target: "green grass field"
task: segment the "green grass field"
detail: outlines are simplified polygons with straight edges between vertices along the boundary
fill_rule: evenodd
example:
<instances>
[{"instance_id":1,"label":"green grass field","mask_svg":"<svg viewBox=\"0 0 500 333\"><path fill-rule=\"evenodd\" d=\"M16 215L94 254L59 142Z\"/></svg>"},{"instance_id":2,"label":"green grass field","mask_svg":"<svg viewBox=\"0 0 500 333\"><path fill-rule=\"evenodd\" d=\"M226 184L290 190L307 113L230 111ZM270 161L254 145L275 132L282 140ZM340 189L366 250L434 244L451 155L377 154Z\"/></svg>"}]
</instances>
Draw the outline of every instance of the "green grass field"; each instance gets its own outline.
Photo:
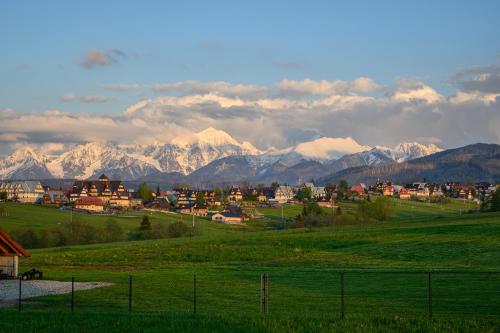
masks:
<instances>
[{"instance_id":1,"label":"green grass field","mask_svg":"<svg viewBox=\"0 0 500 333\"><path fill-rule=\"evenodd\" d=\"M372 332L475 331L494 332L498 330L500 307L500 275L492 272L500 270L500 213L464 214L468 205L458 200L446 205L396 201L393 219L387 222L312 229L267 230L266 224L280 223L281 209L258 209L264 217L246 227L232 227L216 224L200 218L196 219L196 225L201 231L201 236L184 238L116 243L32 250L31 257L21 261L22 270L34 267L43 270L47 279L87 281L106 281L115 283L110 287L76 293L74 318L70 312L70 295L46 296L23 304L23 312L19 315L14 308L0 310L0 316L15 316L23 325L9 326L8 332L25 332L22 327L39 328L32 331L93 331L92 327L100 326L102 331L120 331L127 327L138 330L147 326L151 331L221 331L276 332L341 331ZM9 216L0 218L0 226L9 231L27 227L39 228L64 221L70 214L51 208L15 205L8 207ZM268 273L270 278L269 316L260 315L259 293L261 273ZM345 272L345 320L340 320L340 293L339 272ZM433 307L434 321L428 321L428 271L432 271ZM153 223L168 223L179 220L179 216L153 212L151 216ZM135 217L113 217L130 230L138 225L141 215ZM128 317L128 275L133 277L133 315ZM193 320L193 274L197 280L197 317ZM300 212L301 206L286 205L283 216L292 217ZM81 215L88 223L102 223L107 217ZM341 203L344 214L355 210L355 203ZM56 318L60 324L55 330L48 318Z\"/></svg>"}]
</instances>

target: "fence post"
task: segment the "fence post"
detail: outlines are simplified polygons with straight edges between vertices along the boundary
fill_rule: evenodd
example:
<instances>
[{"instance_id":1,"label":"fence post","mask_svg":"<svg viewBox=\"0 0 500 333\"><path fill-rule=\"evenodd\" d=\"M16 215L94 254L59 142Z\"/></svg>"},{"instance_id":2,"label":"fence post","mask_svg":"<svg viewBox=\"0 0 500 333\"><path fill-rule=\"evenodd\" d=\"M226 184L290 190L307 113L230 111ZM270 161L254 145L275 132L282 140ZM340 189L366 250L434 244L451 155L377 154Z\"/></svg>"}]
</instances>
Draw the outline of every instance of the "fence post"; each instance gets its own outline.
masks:
<instances>
[{"instance_id":1,"label":"fence post","mask_svg":"<svg viewBox=\"0 0 500 333\"><path fill-rule=\"evenodd\" d=\"M72 277L71 288L71 312L74 312L74 276Z\"/></svg>"},{"instance_id":2,"label":"fence post","mask_svg":"<svg viewBox=\"0 0 500 333\"><path fill-rule=\"evenodd\" d=\"M132 277L130 274L129 279L129 313L133 312L132 311Z\"/></svg>"},{"instance_id":3,"label":"fence post","mask_svg":"<svg viewBox=\"0 0 500 333\"><path fill-rule=\"evenodd\" d=\"M22 277L19 277L19 287L18 304L18 311L21 311L22 303Z\"/></svg>"},{"instance_id":4,"label":"fence post","mask_svg":"<svg viewBox=\"0 0 500 333\"><path fill-rule=\"evenodd\" d=\"M269 277L267 272L265 275L265 290L266 308L265 306L266 314L270 313L269 312Z\"/></svg>"},{"instance_id":5,"label":"fence post","mask_svg":"<svg viewBox=\"0 0 500 333\"><path fill-rule=\"evenodd\" d=\"M341 315L341 319L344 319L345 312L344 293L344 272L340 272L340 296Z\"/></svg>"},{"instance_id":6,"label":"fence post","mask_svg":"<svg viewBox=\"0 0 500 333\"><path fill-rule=\"evenodd\" d=\"M196 294L197 288L197 283L196 274L194 274L193 279L193 316L196 316L197 298L197 292Z\"/></svg>"},{"instance_id":7,"label":"fence post","mask_svg":"<svg viewBox=\"0 0 500 333\"><path fill-rule=\"evenodd\" d=\"M428 272L428 312L429 320L432 320L433 315L432 302L432 289L431 276L431 272Z\"/></svg>"},{"instance_id":8,"label":"fence post","mask_svg":"<svg viewBox=\"0 0 500 333\"><path fill-rule=\"evenodd\" d=\"M268 277L267 273L262 273L261 276L261 313L268 314Z\"/></svg>"}]
</instances>

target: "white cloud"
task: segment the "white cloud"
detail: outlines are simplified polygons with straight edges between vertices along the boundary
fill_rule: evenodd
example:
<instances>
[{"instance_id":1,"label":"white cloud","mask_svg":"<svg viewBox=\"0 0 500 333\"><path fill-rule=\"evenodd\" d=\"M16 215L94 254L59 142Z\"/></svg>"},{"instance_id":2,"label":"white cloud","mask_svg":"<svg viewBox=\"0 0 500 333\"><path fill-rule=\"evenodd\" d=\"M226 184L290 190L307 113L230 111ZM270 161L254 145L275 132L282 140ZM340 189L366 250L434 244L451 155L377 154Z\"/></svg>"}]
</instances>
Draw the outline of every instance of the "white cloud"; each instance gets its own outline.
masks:
<instances>
[{"instance_id":1,"label":"white cloud","mask_svg":"<svg viewBox=\"0 0 500 333\"><path fill-rule=\"evenodd\" d=\"M99 86L105 89L106 89L119 92L124 92L132 90L137 90L141 88L142 86L139 84L136 83L132 84L99 84Z\"/></svg>"},{"instance_id":2,"label":"white cloud","mask_svg":"<svg viewBox=\"0 0 500 333\"><path fill-rule=\"evenodd\" d=\"M240 141L248 141L263 149L272 146L282 148L295 143L321 137L353 138L360 146L393 145L404 140L427 141L438 141L443 147L457 146L479 141L500 143L500 100L495 93L459 90L448 96L443 96L427 84L414 80L399 80L392 91L383 96L369 95L369 92L379 91L381 87L368 78L360 77L352 82L338 81L284 80L275 85L265 86L212 82L184 81L161 87L161 96L136 102L125 109L123 113L112 116L100 116L88 114L71 114L56 110L28 113L15 112L12 108L0 110L0 141L4 143L18 141L37 143L65 144L69 142L108 141L124 144L136 143L167 142L180 134L197 132L211 126L226 131ZM104 102L107 96L69 94L63 96L67 101L94 102ZM335 145L331 142L318 142L318 150L320 145ZM325 150L320 149L319 154L323 154Z\"/></svg>"},{"instance_id":3,"label":"white cloud","mask_svg":"<svg viewBox=\"0 0 500 333\"><path fill-rule=\"evenodd\" d=\"M335 95L349 95L357 93L371 93L381 89L382 87L369 78L365 77L359 77L352 82L342 81L343 80L329 81L325 80L317 81L307 78L301 81L291 80L284 79L276 85L285 94L292 94L305 96L312 95L328 96Z\"/></svg>"},{"instance_id":4,"label":"white cloud","mask_svg":"<svg viewBox=\"0 0 500 333\"><path fill-rule=\"evenodd\" d=\"M423 101L429 103L434 103L440 101L442 98L442 96L429 86L424 84L420 81L412 80L404 79L406 80L399 80L396 89L393 94L392 98L398 101L404 101L408 102L415 101Z\"/></svg>"},{"instance_id":5,"label":"white cloud","mask_svg":"<svg viewBox=\"0 0 500 333\"><path fill-rule=\"evenodd\" d=\"M64 102L72 102L93 103L103 103L108 102L113 100L113 98L109 96L95 95L78 95L72 92L69 92L61 96L60 100Z\"/></svg>"},{"instance_id":6,"label":"white cloud","mask_svg":"<svg viewBox=\"0 0 500 333\"><path fill-rule=\"evenodd\" d=\"M221 94L220 95L235 97L252 97L254 98L266 96L268 92L268 88L263 86L242 84L233 84L222 81L209 82L193 81L183 81L181 82L158 84L153 86L153 90L158 93L175 93L183 95Z\"/></svg>"}]
</instances>

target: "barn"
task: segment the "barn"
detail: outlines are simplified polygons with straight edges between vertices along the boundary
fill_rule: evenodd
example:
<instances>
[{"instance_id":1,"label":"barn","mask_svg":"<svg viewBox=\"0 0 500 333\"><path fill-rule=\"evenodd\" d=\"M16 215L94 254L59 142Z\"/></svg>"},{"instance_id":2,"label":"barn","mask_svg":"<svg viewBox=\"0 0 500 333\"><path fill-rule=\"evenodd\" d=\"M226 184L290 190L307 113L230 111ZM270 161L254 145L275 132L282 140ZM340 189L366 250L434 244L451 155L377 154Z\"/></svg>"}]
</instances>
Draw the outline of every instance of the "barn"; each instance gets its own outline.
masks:
<instances>
[{"instance_id":1,"label":"barn","mask_svg":"<svg viewBox=\"0 0 500 333\"><path fill-rule=\"evenodd\" d=\"M19 257L27 257L29 256L24 249L7 234L4 230L0 229L0 278L10 278L18 276L18 265Z\"/></svg>"}]
</instances>

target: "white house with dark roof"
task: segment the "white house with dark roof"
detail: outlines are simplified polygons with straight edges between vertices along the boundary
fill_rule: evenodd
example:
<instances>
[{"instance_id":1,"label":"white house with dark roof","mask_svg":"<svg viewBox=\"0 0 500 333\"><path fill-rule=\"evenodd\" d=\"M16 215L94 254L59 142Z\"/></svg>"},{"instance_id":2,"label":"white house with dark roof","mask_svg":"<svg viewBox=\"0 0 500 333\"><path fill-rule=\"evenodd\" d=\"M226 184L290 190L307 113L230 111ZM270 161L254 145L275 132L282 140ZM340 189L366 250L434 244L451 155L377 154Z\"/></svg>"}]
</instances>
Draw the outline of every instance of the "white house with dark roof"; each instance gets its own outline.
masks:
<instances>
[{"instance_id":1,"label":"white house with dark roof","mask_svg":"<svg viewBox=\"0 0 500 333\"><path fill-rule=\"evenodd\" d=\"M34 203L42 199L45 192L42 184L38 181L2 181L0 184L0 192L4 192L7 193L7 200L11 200L16 201L23 203Z\"/></svg>"}]
</instances>

